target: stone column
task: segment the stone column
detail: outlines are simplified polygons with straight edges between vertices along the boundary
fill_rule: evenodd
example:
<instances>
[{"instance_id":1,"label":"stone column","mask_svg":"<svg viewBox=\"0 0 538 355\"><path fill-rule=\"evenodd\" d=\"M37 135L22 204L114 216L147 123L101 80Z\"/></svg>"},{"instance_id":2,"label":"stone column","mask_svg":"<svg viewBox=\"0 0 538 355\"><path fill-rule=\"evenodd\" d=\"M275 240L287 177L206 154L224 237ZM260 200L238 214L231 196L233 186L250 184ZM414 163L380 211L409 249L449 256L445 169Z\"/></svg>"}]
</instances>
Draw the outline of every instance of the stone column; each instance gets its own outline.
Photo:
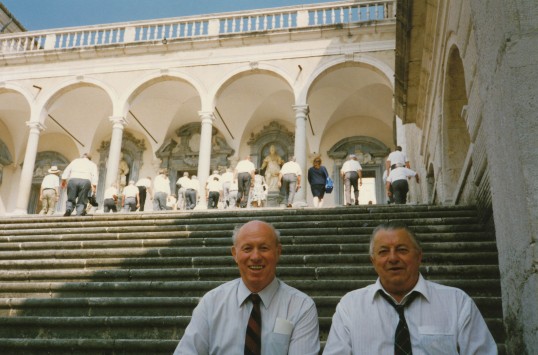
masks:
<instances>
[{"instance_id":1,"label":"stone column","mask_svg":"<svg viewBox=\"0 0 538 355\"><path fill-rule=\"evenodd\" d=\"M112 183L116 182L118 177L117 175L118 173L119 163L121 152L122 139L124 127L127 123L127 122L123 117L119 116L113 116L109 118L113 125L112 134L107 165L106 181L105 184L104 189L108 188Z\"/></svg>"},{"instance_id":2,"label":"stone column","mask_svg":"<svg viewBox=\"0 0 538 355\"><path fill-rule=\"evenodd\" d=\"M39 122L30 122L25 122L30 129L23 165L20 180L16 208L13 214L23 215L28 213L28 203L30 195L38 146L39 140L40 132L46 128L44 125Z\"/></svg>"},{"instance_id":3,"label":"stone column","mask_svg":"<svg viewBox=\"0 0 538 355\"><path fill-rule=\"evenodd\" d=\"M306 188L307 184L306 167L307 158L306 147L306 122L308 111L308 105L294 105L293 108L295 111L296 123L294 149L294 154L297 162L300 166L302 171L301 186L295 197L294 206L299 207L307 207L306 196Z\"/></svg>"},{"instance_id":4,"label":"stone column","mask_svg":"<svg viewBox=\"0 0 538 355\"><path fill-rule=\"evenodd\" d=\"M201 127L201 131L199 155L198 170L198 179L200 184L199 191L199 202L196 209L207 209L207 200L205 197L205 189L206 183L210 170L210 165L212 141L212 132L214 117L213 112L201 111L199 113L202 122Z\"/></svg>"}]
</instances>

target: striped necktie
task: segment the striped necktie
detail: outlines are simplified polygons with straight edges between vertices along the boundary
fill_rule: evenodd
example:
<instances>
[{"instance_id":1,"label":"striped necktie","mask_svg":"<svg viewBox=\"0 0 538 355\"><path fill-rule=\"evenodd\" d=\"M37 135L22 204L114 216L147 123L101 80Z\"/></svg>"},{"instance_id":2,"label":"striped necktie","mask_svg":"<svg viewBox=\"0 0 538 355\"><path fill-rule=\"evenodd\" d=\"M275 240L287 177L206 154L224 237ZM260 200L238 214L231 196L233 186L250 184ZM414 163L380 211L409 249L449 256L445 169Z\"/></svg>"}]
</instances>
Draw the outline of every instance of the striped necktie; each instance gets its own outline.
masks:
<instances>
[{"instance_id":1,"label":"striped necktie","mask_svg":"<svg viewBox=\"0 0 538 355\"><path fill-rule=\"evenodd\" d=\"M404 314L404 308L410 304L418 295L418 292L414 292L408 296L405 304L396 304L391 297L381 290L379 292L384 299L396 310L399 316L399 321L395 333L394 355L412 355L412 349L409 330L406 321Z\"/></svg>"},{"instance_id":2,"label":"striped necktie","mask_svg":"<svg viewBox=\"0 0 538 355\"><path fill-rule=\"evenodd\" d=\"M261 332L262 322L260 308L260 303L261 299L259 295L253 293L248 297L251 301L253 303L253 307L251 312L246 331L245 346L244 351L244 355L261 355Z\"/></svg>"}]
</instances>

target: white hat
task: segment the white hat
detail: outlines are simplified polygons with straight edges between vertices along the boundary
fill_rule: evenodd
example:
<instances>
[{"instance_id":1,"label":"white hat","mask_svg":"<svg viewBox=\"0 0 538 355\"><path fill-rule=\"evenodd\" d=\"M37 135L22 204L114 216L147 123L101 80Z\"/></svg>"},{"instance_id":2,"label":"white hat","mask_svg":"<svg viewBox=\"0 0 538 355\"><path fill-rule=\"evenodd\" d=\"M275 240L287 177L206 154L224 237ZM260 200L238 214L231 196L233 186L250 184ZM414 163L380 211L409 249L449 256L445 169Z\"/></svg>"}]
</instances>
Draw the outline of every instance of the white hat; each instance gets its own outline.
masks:
<instances>
[{"instance_id":1,"label":"white hat","mask_svg":"<svg viewBox=\"0 0 538 355\"><path fill-rule=\"evenodd\" d=\"M52 166L48 171L48 173L53 174L59 173L60 171L57 166Z\"/></svg>"}]
</instances>

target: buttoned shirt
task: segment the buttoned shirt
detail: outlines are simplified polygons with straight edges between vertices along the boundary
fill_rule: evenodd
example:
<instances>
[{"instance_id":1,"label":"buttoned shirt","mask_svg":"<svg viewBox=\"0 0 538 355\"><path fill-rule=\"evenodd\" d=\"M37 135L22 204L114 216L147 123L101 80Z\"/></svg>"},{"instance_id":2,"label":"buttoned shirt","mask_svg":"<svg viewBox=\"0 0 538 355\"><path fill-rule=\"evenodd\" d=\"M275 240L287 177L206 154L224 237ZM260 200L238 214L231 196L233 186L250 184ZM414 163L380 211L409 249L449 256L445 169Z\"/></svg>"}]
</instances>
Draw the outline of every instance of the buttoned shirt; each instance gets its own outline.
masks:
<instances>
[{"instance_id":1,"label":"buttoned shirt","mask_svg":"<svg viewBox=\"0 0 538 355\"><path fill-rule=\"evenodd\" d=\"M362 170L362 168L360 164L357 160L353 159L350 159L345 162L344 163L341 169L341 173L344 174L348 172L357 172L360 170Z\"/></svg>"},{"instance_id":2,"label":"buttoned shirt","mask_svg":"<svg viewBox=\"0 0 538 355\"><path fill-rule=\"evenodd\" d=\"M154 182L154 190L153 188L154 193L162 192L168 194L168 196L171 192L170 185L170 181L168 177L163 174L160 174L155 177Z\"/></svg>"},{"instance_id":3,"label":"buttoned shirt","mask_svg":"<svg viewBox=\"0 0 538 355\"><path fill-rule=\"evenodd\" d=\"M92 185L97 185L98 181L98 172L96 164L90 160L84 157L85 158L78 158L74 160L67 166L62 175L62 179L66 180L72 178L85 179L90 181Z\"/></svg>"},{"instance_id":4,"label":"buttoned shirt","mask_svg":"<svg viewBox=\"0 0 538 355\"><path fill-rule=\"evenodd\" d=\"M152 187L151 186L151 180L147 178L142 178L137 181L136 186L140 186L148 188Z\"/></svg>"},{"instance_id":5,"label":"buttoned shirt","mask_svg":"<svg viewBox=\"0 0 538 355\"><path fill-rule=\"evenodd\" d=\"M118 195L118 189L115 187L111 186L106 189L104 193L104 199L111 199Z\"/></svg>"},{"instance_id":6,"label":"buttoned shirt","mask_svg":"<svg viewBox=\"0 0 538 355\"><path fill-rule=\"evenodd\" d=\"M420 274L418 284L401 300L405 303L407 296L415 291L420 294L404 311L410 333L413 355L437 354L497 354L496 344L482 316L472 299L460 289L450 287L427 281ZM328 355L387 354L394 353L394 335L399 319L398 313L378 292L385 292L378 278L375 284L348 293L341 300L333 317L331 328L323 354Z\"/></svg>"},{"instance_id":7,"label":"buttoned shirt","mask_svg":"<svg viewBox=\"0 0 538 355\"><path fill-rule=\"evenodd\" d=\"M387 158L387 161L389 161L390 165L397 164L400 166L405 166L405 164L408 160L406 156L403 152L397 150L392 152L391 152Z\"/></svg>"},{"instance_id":8,"label":"buttoned shirt","mask_svg":"<svg viewBox=\"0 0 538 355\"><path fill-rule=\"evenodd\" d=\"M403 167L398 167L392 170L391 170L390 174L387 178L386 176L386 181L391 182L399 180L406 180L408 176L409 177L413 177L417 175L418 174L414 171L410 169Z\"/></svg>"},{"instance_id":9,"label":"buttoned shirt","mask_svg":"<svg viewBox=\"0 0 538 355\"><path fill-rule=\"evenodd\" d=\"M207 190L210 192L220 192L222 189L222 185L219 180L209 180L207 184Z\"/></svg>"},{"instance_id":10,"label":"buttoned shirt","mask_svg":"<svg viewBox=\"0 0 538 355\"><path fill-rule=\"evenodd\" d=\"M58 175L54 174L49 174L44 177L44 178L42 182L41 187L42 190L47 189L56 189L59 187L60 183Z\"/></svg>"},{"instance_id":11,"label":"buttoned shirt","mask_svg":"<svg viewBox=\"0 0 538 355\"><path fill-rule=\"evenodd\" d=\"M289 174L294 174L298 176L301 176L302 172L301 173L301 168L299 164L293 161L290 161L285 163L282 167L280 171L280 174L284 175Z\"/></svg>"},{"instance_id":12,"label":"buttoned shirt","mask_svg":"<svg viewBox=\"0 0 538 355\"><path fill-rule=\"evenodd\" d=\"M231 354L243 354L246 328L252 308L252 303L246 299L251 293L240 278L226 283L208 292L202 299L193 312L191 321L186 330L174 354L178 355ZM319 353L319 336L317 311L313 300L305 294L275 278L265 289L258 293L261 298L262 340L261 355L277 355L281 354L298 355L314 355Z\"/></svg>"},{"instance_id":13,"label":"buttoned shirt","mask_svg":"<svg viewBox=\"0 0 538 355\"><path fill-rule=\"evenodd\" d=\"M176 183L177 186L180 186L180 188L186 188L186 187L191 180L190 178L186 176L183 176L179 178Z\"/></svg>"},{"instance_id":14,"label":"buttoned shirt","mask_svg":"<svg viewBox=\"0 0 538 355\"><path fill-rule=\"evenodd\" d=\"M237 174L242 173L253 173L255 170L256 169L254 164L249 160L245 159L246 160L239 161L236 166L236 170L235 168Z\"/></svg>"},{"instance_id":15,"label":"buttoned shirt","mask_svg":"<svg viewBox=\"0 0 538 355\"><path fill-rule=\"evenodd\" d=\"M137 187L133 185L128 185L123 189L123 193L126 199L127 198L132 197L136 198L139 193L139 191Z\"/></svg>"}]
</instances>

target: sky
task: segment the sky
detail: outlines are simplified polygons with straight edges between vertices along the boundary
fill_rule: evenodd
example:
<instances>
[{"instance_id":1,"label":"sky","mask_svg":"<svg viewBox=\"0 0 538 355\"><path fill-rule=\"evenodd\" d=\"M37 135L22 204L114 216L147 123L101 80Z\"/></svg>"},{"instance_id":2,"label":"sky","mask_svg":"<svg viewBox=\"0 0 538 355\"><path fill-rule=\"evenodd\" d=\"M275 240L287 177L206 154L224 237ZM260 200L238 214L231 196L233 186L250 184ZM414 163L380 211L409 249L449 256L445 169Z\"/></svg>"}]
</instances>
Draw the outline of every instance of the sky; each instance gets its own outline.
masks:
<instances>
[{"instance_id":1,"label":"sky","mask_svg":"<svg viewBox=\"0 0 538 355\"><path fill-rule=\"evenodd\" d=\"M28 31L68 27L154 19L216 13L254 9L258 9L306 4L314 4L328 2L330 0L0 0L3 4Z\"/></svg>"}]
</instances>

